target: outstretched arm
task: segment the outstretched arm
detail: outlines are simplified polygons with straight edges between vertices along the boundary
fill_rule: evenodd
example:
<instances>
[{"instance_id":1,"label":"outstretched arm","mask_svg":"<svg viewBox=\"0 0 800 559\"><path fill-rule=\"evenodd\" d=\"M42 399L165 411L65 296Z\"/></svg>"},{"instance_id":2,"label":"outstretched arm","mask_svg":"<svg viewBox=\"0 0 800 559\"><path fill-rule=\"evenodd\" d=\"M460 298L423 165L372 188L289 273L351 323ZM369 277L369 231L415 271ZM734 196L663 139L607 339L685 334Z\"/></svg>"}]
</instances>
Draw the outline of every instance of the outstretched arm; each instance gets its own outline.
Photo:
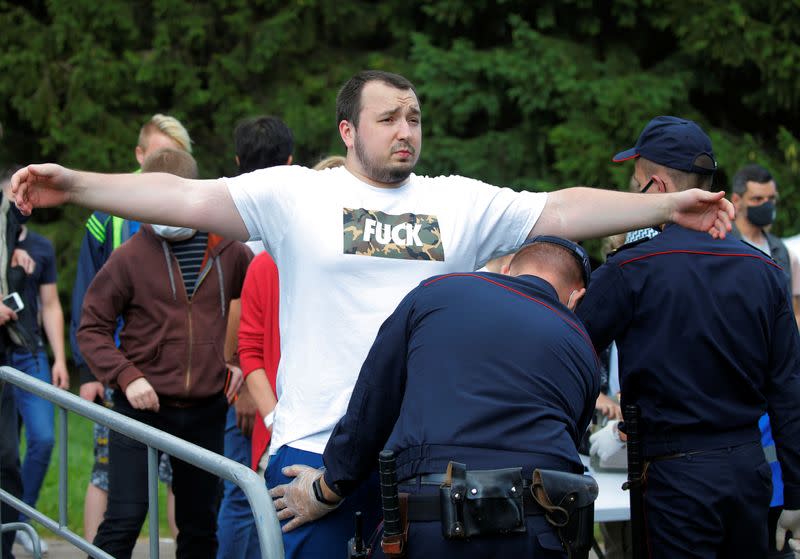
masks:
<instances>
[{"instance_id":1,"label":"outstretched arm","mask_svg":"<svg viewBox=\"0 0 800 559\"><path fill-rule=\"evenodd\" d=\"M626 193L595 188L575 187L549 193L545 208L531 231L530 236L542 234L556 235L576 240L605 236L669 222L674 222L688 228L708 232L713 238L723 238L731 228L731 221L734 217L733 205L724 197L724 192L713 193L697 189L692 189L675 193L641 195L637 193Z\"/></svg>"},{"instance_id":2,"label":"outstretched arm","mask_svg":"<svg viewBox=\"0 0 800 559\"><path fill-rule=\"evenodd\" d=\"M28 165L16 172L12 178L12 189L17 207L27 216L34 208L47 207L70 203L145 222L190 227L216 233L229 238L247 240L249 236L247 229L223 180L191 180L164 173L126 174L101 174L71 170L54 164Z\"/></svg>"}]
</instances>

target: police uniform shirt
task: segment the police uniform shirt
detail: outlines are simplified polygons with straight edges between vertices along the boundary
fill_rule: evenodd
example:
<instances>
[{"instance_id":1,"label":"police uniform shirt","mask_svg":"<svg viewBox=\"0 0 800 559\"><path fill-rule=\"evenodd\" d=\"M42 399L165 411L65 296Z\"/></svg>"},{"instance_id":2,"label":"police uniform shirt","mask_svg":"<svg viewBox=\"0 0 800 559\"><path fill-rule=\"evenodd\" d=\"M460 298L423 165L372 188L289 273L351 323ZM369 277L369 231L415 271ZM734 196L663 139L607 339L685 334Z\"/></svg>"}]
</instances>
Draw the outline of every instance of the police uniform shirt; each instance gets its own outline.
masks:
<instances>
[{"instance_id":1,"label":"police uniform shirt","mask_svg":"<svg viewBox=\"0 0 800 559\"><path fill-rule=\"evenodd\" d=\"M573 313L561 304L552 285L534 276L509 277L490 273L448 274L426 280L409 294L382 326L361 370L347 412L335 428L323 455L327 482L347 495L376 466L377 454L385 447L396 451L399 480L419 474L444 472L450 459L464 463L471 469L521 467L527 477L535 467L583 472L576 447L591 418L599 388L599 363L584 329Z\"/></svg>"},{"instance_id":2,"label":"police uniform shirt","mask_svg":"<svg viewBox=\"0 0 800 559\"><path fill-rule=\"evenodd\" d=\"M758 419L768 409L785 475L787 507L800 506L800 357L800 340L781 268L765 255L736 239L715 240L705 233L691 231L676 225L668 225L660 236L619 250L594 274L587 293L577 310L596 347L605 347L615 339L619 348L623 401L640 405L644 456L703 449L711 443L724 446L759 440Z\"/></svg>"}]
</instances>

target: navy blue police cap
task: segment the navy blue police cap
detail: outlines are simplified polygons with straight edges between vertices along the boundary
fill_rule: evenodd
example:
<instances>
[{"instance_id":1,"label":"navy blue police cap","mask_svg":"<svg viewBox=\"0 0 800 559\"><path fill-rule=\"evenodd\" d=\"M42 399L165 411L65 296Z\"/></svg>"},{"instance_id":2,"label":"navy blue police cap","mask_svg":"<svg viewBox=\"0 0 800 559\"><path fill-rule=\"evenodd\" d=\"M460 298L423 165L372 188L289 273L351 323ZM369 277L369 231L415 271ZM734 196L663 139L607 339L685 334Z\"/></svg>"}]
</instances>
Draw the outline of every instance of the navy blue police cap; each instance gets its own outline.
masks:
<instances>
[{"instance_id":1,"label":"navy blue police cap","mask_svg":"<svg viewBox=\"0 0 800 559\"><path fill-rule=\"evenodd\" d=\"M701 127L692 121L671 116L657 116L648 123L641 133L634 147L616 154L613 158L614 163L642 157L669 168L691 173L711 175L716 171L717 165L712 148L711 140Z\"/></svg>"},{"instance_id":2,"label":"navy blue police cap","mask_svg":"<svg viewBox=\"0 0 800 559\"><path fill-rule=\"evenodd\" d=\"M520 250L527 246L539 243L550 243L564 248L570 252L577 261L581 269L584 286L588 287L591 276L592 269L589 257L587 253L583 247L576 243L567 239L555 236L545 235L539 235L528 239L521 245Z\"/></svg>"}]
</instances>

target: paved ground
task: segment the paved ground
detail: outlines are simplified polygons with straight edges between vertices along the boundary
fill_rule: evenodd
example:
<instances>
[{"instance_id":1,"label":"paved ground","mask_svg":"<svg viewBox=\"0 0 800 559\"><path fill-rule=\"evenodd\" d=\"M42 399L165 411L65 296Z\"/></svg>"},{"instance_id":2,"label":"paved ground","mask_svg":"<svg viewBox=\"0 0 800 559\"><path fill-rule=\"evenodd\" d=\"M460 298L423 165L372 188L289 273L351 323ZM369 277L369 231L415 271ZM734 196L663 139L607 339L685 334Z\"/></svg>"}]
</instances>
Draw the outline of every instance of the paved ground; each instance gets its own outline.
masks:
<instances>
[{"instance_id":1,"label":"paved ground","mask_svg":"<svg viewBox=\"0 0 800 559\"><path fill-rule=\"evenodd\" d=\"M83 559L87 556L64 540L57 540L51 539L47 541L49 548L48 554L42 557L50 559ZM159 548L160 558L166 559L174 557L175 551L175 545L174 540L161 538ZM149 556L149 540L140 538L134 551L133 559L147 559ZM31 556L19 546L15 544L13 552L17 559L24 559ZM596 554L592 551L589 555L589 559L597 559Z\"/></svg>"},{"instance_id":2,"label":"paved ground","mask_svg":"<svg viewBox=\"0 0 800 559\"><path fill-rule=\"evenodd\" d=\"M86 555L71 544L63 540L57 539L48 539L49 553L43 557L50 559L85 559ZM175 557L175 545L174 540L161 538L159 548L160 558L166 559ZM140 539L137 544L133 554L133 559L145 559L149 558L149 539ZM17 559L23 559L31 557L21 546L15 545L12 551Z\"/></svg>"}]
</instances>

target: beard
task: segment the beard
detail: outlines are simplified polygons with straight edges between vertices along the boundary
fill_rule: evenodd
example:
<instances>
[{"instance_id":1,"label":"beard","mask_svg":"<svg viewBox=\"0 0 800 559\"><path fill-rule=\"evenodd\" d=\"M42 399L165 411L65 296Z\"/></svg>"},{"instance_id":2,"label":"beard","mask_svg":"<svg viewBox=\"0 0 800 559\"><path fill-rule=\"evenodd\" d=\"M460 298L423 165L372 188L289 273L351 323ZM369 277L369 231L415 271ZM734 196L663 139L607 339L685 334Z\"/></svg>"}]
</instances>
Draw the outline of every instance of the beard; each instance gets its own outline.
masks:
<instances>
[{"instance_id":1,"label":"beard","mask_svg":"<svg viewBox=\"0 0 800 559\"><path fill-rule=\"evenodd\" d=\"M356 155L366 175L371 179L377 182L386 183L398 183L404 181L409 177L415 166L417 161L417 156L405 163L396 163L380 164L373 158L369 156L361 140L360 136L356 136L354 145ZM410 151L413 157L416 155L416 150L408 144L403 144L400 146L393 146L393 149L401 147Z\"/></svg>"}]
</instances>

